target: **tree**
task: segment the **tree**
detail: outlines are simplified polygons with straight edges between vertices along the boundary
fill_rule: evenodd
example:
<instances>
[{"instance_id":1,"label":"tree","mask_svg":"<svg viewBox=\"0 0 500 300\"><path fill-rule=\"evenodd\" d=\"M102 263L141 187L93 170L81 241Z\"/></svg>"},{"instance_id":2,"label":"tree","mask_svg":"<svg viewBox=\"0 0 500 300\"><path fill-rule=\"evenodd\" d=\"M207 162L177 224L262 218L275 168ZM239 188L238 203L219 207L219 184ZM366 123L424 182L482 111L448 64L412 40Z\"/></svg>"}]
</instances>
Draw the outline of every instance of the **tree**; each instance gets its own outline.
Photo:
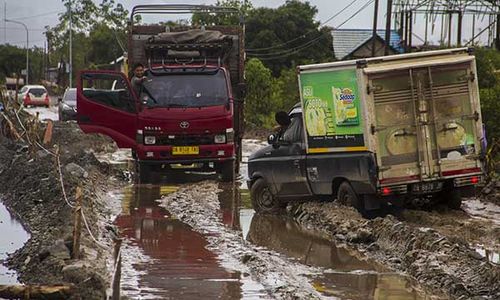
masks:
<instances>
[{"instance_id":1,"label":"tree","mask_svg":"<svg viewBox=\"0 0 500 300\"><path fill-rule=\"evenodd\" d=\"M192 24L204 25L208 26L219 25L238 25L240 22L240 18L239 14L229 14L225 13L219 14L204 12L202 13L194 13L192 17ZM250 1L242 0L244 1L236 0L218 0L214 6L222 7L235 8L239 10L241 16L244 18L246 17L249 11L253 9L253 7Z\"/></svg>"},{"instance_id":2,"label":"tree","mask_svg":"<svg viewBox=\"0 0 500 300\"><path fill-rule=\"evenodd\" d=\"M282 69L294 67L299 64L324 62L333 60L332 39L329 27L319 28L320 23L314 20L317 11L316 7L310 5L309 2L301 2L297 0L288 0L285 4L275 9L269 8L259 8L250 10L246 24L246 45L248 56L258 58L263 61L266 66L270 68L275 76L279 75Z\"/></svg>"},{"instance_id":3,"label":"tree","mask_svg":"<svg viewBox=\"0 0 500 300\"><path fill-rule=\"evenodd\" d=\"M272 117L278 106L273 95L273 78L270 70L264 66L262 62L257 59L251 59L247 62L245 70L247 79L247 95L245 99L245 115L247 124L254 127L271 127L273 123Z\"/></svg>"}]
</instances>

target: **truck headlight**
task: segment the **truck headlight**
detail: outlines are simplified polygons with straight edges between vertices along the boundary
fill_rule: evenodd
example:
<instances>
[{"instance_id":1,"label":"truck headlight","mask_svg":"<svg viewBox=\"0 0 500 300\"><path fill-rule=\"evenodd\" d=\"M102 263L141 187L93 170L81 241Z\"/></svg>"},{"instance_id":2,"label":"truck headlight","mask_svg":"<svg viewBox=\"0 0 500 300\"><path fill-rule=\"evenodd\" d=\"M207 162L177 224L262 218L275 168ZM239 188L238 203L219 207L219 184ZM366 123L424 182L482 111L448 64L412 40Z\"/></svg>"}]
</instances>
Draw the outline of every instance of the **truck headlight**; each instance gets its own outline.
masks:
<instances>
[{"instance_id":1,"label":"truck headlight","mask_svg":"<svg viewBox=\"0 0 500 300\"><path fill-rule=\"evenodd\" d=\"M217 144L225 143L226 141L226 135L224 134L218 134L214 136L214 142Z\"/></svg>"},{"instance_id":2,"label":"truck headlight","mask_svg":"<svg viewBox=\"0 0 500 300\"><path fill-rule=\"evenodd\" d=\"M155 144L156 141L155 136L145 136L144 138L144 142L146 145L150 145Z\"/></svg>"}]
</instances>

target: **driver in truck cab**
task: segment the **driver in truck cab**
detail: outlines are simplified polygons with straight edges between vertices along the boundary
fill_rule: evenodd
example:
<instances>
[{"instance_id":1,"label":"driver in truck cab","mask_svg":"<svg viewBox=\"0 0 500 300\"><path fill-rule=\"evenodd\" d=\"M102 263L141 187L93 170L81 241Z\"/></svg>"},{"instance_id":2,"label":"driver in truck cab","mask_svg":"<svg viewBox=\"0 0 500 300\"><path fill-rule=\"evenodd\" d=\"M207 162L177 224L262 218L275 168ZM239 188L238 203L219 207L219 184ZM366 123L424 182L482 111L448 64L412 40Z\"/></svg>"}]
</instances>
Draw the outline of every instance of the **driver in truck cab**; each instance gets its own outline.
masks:
<instances>
[{"instance_id":1,"label":"driver in truck cab","mask_svg":"<svg viewBox=\"0 0 500 300\"><path fill-rule=\"evenodd\" d=\"M138 64L135 64L133 69L134 75L131 80L131 83L134 90L134 91L138 97L139 96L141 92L143 82L147 80L147 78L144 74L144 65L140 63L136 63Z\"/></svg>"}]
</instances>

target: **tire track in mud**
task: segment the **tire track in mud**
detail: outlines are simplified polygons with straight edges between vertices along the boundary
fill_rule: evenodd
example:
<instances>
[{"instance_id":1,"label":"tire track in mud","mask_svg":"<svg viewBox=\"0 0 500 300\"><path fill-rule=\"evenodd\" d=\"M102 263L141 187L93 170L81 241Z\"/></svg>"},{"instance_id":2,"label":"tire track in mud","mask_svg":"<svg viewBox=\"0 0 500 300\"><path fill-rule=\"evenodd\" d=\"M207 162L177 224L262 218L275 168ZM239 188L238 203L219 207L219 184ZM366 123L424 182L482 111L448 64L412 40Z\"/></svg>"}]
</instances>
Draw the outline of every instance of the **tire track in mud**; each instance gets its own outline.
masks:
<instances>
[{"instance_id":1,"label":"tire track in mud","mask_svg":"<svg viewBox=\"0 0 500 300\"><path fill-rule=\"evenodd\" d=\"M429 220L433 220L437 223L438 216L433 212L413 211L405 211L398 219L391 215L381 218L370 220L363 219L357 212L350 208L339 206L335 203L308 202L289 206L288 213L301 224L305 226L311 226L324 232L334 241L342 241L364 253L369 257L393 269L408 274L435 293L446 293L450 298L462 299L500 299L500 266L489 262L486 258L482 257L470 246L470 242L460 235L460 229L450 230L448 235L445 230L447 226L460 223L442 220L440 226L435 226ZM441 214L441 219L445 218L446 214ZM452 218L458 216L451 212ZM482 226L491 226L490 222ZM464 212L462 218L467 218Z\"/></svg>"},{"instance_id":2,"label":"tire track in mud","mask_svg":"<svg viewBox=\"0 0 500 300\"><path fill-rule=\"evenodd\" d=\"M295 262L277 253L254 245L244 240L240 232L230 229L223 224L218 215L219 205L217 194L220 191L216 182L212 181L206 181L195 184L183 185L179 190L163 198L160 204L183 222L191 226L193 230L203 234L208 242L208 249L218 254L221 259L221 263L225 268L250 275L252 279L263 285L270 297L293 299L316 299L323 298L314 288L307 277L320 272L319 268L309 267Z\"/></svg>"}]
</instances>

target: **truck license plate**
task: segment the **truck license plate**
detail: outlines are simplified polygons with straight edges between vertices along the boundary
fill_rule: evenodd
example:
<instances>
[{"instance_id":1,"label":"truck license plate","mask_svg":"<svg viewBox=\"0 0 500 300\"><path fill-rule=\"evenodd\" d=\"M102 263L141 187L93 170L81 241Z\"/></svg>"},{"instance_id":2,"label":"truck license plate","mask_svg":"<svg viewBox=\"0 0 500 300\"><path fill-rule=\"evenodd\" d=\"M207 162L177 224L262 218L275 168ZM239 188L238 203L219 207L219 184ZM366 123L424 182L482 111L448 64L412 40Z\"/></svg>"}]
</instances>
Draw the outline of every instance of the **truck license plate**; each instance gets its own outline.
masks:
<instances>
[{"instance_id":1,"label":"truck license plate","mask_svg":"<svg viewBox=\"0 0 500 300\"><path fill-rule=\"evenodd\" d=\"M421 183L417 183L412 185L412 189L411 189L414 194L418 194L434 192L439 191L441 190L443 186L443 182L425 182Z\"/></svg>"},{"instance_id":2,"label":"truck license plate","mask_svg":"<svg viewBox=\"0 0 500 300\"><path fill-rule=\"evenodd\" d=\"M195 155L199 154L199 147L197 146L181 146L179 147L172 147L172 155Z\"/></svg>"}]
</instances>

